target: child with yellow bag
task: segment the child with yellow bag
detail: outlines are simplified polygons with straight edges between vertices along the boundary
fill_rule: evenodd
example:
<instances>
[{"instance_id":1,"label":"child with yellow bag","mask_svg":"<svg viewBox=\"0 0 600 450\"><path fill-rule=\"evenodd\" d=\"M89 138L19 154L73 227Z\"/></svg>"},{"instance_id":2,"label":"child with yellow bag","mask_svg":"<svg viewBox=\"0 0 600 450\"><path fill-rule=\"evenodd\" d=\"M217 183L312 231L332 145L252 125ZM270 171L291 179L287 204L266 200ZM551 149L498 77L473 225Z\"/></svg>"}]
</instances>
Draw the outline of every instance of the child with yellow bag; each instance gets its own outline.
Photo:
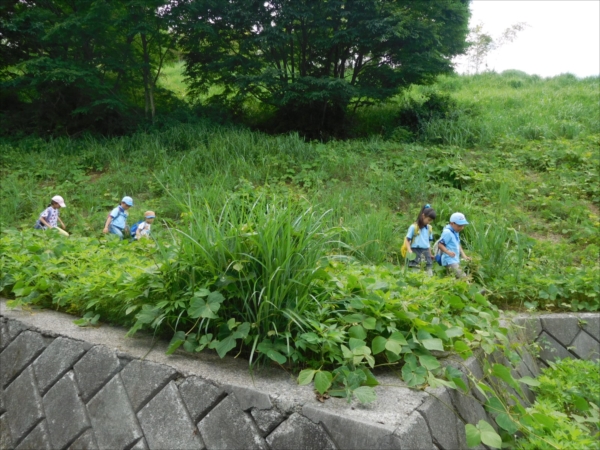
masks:
<instances>
[{"instance_id":1,"label":"child with yellow bag","mask_svg":"<svg viewBox=\"0 0 600 450\"><path fill-rule=\"evenodd\" d=\"M424 257L426 264L426 270L428 275L432 275L433 255L431 251L431 244L433 241L433 235L431 223L436 217L436 212L429 204L425 204L421 210L415 223L411 224L408 230L401 250L401 256L406 259L409 255L414 253L416 257L408 262L409 267L416 268L420 267L421 262Z\"/></svg>"}]
</instances>

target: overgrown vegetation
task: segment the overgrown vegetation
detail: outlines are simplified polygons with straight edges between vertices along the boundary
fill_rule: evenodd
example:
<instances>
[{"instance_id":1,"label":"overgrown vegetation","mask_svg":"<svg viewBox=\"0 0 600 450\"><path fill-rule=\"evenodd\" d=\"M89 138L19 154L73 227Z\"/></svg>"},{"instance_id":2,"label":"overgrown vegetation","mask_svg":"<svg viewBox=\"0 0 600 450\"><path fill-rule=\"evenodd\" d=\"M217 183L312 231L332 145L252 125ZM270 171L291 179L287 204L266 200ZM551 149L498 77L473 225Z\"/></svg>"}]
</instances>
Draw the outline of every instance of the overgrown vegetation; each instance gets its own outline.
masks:
<instances>
[{"instance_id":1,"label":"overgrown vegetation","mask_svg":"<svg viewBox=\"0 0 600 450\"><path fill-rule=\"evenodd\" d=\"M307 142L296 135L272 136L207 121L155 129L120 138L36 139L5 140L0 144L1 270L1 290L15 305L53 307L86 317L79 324L90 325L103 321L129 326L132 333L145 327L171 339L170 351L214 349L219 355L242 355L252 362L279 364L297 371L300 383L313 383L318 393L372 401L377 370L398 363L403 380L410 385L461 387L458 374L441 366L435 352L451 350L466 358L478 347L489 355L506 344L506 331L498 323L499 309L591 311L600 310L599 261L599 126L592 116L597 111L598 79L579 80L565 76L547 80L510 73L441 78L435 87L416 88L396 103L356 116L356 134L366 138L351 141ZM433 225L436 237L453 211L463 211L471 223L463 233L464 247L474 260L466 264L469 282L453 280L438 267L433 277L409 271L399 256L402 239L423 203L431 203L440 218ZM100 233L107 213L125 194L135 197L130 222L138 221L145 209L157 211L153 242L118 242ZM68 207L60 211L71 238L32 230L34 221L55 193L64 196Z\"/></svg>"}]
</instances>

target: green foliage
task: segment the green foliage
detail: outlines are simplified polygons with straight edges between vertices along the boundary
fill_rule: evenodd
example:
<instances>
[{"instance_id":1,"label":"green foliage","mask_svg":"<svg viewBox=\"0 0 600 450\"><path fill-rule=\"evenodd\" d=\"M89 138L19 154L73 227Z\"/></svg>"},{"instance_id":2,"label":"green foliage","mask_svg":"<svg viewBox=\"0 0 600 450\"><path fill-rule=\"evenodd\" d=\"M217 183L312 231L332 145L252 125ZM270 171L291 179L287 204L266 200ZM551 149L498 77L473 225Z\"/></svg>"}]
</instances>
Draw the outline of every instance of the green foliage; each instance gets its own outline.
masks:
<instances>
[{"instance_id":1,"label":"green foliage","mask_svg":"<svg viewBox=\"0 0 600 450\"><path fill-rule=\"evenodd\" d=\"M332 134L341 134L347 109L387 99L412 83L430 83L435 75L452 71L450 57L464 52L469 12L467 2L462 0L440 1L432 5L417 1L398 1L381 3L366 1L295 2L279 1L260 3L238 0L234 1L200 1L177 4L174 15L183 18L177 29L186 62L186 73L192 93L197 96L204 95L215 86L223 88L210 99L231 105L237 112L241 111L243 102L251 97L276 110L274 131L296 130L311 138L322 138Z\"/></svg>"}]
</instances>

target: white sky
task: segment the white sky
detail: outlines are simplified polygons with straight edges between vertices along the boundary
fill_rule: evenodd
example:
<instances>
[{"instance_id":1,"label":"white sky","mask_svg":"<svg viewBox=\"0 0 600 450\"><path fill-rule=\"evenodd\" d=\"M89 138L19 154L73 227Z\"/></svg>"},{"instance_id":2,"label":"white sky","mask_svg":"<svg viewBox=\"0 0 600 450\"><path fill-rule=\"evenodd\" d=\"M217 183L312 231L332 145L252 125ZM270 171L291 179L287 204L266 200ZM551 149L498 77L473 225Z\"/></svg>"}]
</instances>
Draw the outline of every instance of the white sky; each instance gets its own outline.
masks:
<instances>
[{"instance_id":1,"label":"white sky","mask_svg":"<svg viewBox=\"0 0 600 450\"><path fill-rule=\"evenodd\" d=\"M474 0L471 4L472 15L470 27L483 22L484 31L496 39L505 29L518 22L525 22L530 26L518 34L514 42L508 43L488 56L487 61L488 69L500 72L510 69L515 69L545 77L566 73L571 73L579 77L600 75L600 0ZM468 70L463 59L457 59L457 71L462 74Z\"/></svg>"}]
</instances>

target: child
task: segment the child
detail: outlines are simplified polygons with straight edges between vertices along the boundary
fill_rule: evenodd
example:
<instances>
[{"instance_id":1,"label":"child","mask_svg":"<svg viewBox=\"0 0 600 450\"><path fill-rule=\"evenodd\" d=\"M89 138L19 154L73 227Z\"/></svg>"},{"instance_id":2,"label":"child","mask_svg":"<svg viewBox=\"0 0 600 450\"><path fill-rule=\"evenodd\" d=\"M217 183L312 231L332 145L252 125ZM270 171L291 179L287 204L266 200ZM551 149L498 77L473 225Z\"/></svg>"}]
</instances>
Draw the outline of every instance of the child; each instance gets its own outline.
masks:
<instances>
[{"instance_id":1,"label":"child","mask_svg":"<svg viewBox=\"0 0 600 450\"><path fill-rule=\"evenodd\" d=\"M415 252L416 258L409 262L409 267L419 267L422 259L425 257L427 274L432 275L432 266L433 256L431 252L431 244L433 237L430 224L436 217L436 213L428 203L421 210L415 223L410 226L406 235L404 244L408 255Z\"/></svg>"},{"instance_id":2,"label":"child","mask_svg":"<svg viewBox=\"0 0 600 450\"><path fill-rule=\"evenodd\" d=\"M58 228L57 227L59 221L62 228L65 229L65 225L59 216L59 211L62 206L62 208L66 207L63 197L57 195L52 197L50 205L41 213L34 227L36 229Z\"/></svg>"},{"instance_id":3,"label":"child","mask_svg":"<svg viewBox=\"0 0 600 450\"><path fill-rule=\"evenodd\" d=\"M149 237L150 233L151 226L153 222L156 214L152 211L145 211L144 216L145 220L138 224L137 228L133 237L134 240L138 240L143 237Z\"/></svg>"},{"instance_id":4,"label":"child","mask_svg":"<svg viewBox=\"0 0 600 450\"><path fill-rule=\"evenodd\" d=\"M451 273L452 271L457 278L462 278L467 276L460 268L460 257L469 260L471 259L464 252L460 243L460 233L468 223L463 213L457 212L451 215L449 224L444 229L437 247L442 253L442 266L446 266Z\"/></svg>"},{"instance_id":5,"label":"child","mask_svg":"<svg viewBox=\"0 0 600 450\"><path fill-rule=\"evenodd\" d=\"M116 207L112 210L107 218L103 232L104 234L109 233L117 235L122 241L123 237L123 230L126 229L126 224L128 216L127 210L133 206L133 199L126 195L121 201L120 205Z\"/></svg>"}]
</instances>

